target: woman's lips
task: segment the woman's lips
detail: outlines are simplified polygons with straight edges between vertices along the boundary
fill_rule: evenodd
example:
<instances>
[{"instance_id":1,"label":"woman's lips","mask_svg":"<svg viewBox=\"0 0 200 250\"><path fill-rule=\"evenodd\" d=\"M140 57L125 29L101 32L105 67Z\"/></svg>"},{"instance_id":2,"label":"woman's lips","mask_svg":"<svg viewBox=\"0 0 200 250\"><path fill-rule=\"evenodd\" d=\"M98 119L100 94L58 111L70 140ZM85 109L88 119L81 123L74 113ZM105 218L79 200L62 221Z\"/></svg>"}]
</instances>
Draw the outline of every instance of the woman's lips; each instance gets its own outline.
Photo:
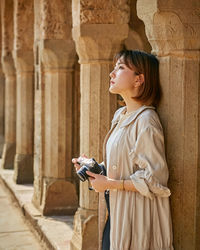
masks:
<instances>
[{"instance_id":1,"label":"woman's lips","mask_svg":"<svg viewBox=\"0 0 200 250\"><path fill-rule=\"evenodd\" d=\"M113 84L111 85L115 84L114 81L110 81L110 84Z\"/></svg>"}]
</instances>

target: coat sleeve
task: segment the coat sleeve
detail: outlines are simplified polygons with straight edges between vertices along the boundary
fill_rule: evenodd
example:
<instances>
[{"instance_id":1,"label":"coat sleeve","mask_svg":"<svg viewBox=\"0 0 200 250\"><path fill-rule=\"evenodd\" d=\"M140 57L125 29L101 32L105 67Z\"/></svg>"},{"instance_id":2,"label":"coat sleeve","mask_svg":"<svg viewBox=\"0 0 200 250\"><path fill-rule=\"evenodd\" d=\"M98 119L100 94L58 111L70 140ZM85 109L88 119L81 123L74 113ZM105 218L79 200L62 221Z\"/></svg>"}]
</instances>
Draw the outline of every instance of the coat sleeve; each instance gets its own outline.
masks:
<instances>
[{"instance_id":1,"label":"coat sleeve","mask_svg":"<svg viewBox=\"0 0 200 250\"><path fill-rule=\"evenodd\" d=\"M151 199L155 196L166 197L170 196L170 190L166 187L168 179L168 169L165 156L164 137L162 131L155 127L151 126L146 128L139 134L134 148L130 151L129 155L133 164L140 168L130 176L130 180L131 179L135 187L139 192L141 194Z\"/></svg>"}]
</instances>

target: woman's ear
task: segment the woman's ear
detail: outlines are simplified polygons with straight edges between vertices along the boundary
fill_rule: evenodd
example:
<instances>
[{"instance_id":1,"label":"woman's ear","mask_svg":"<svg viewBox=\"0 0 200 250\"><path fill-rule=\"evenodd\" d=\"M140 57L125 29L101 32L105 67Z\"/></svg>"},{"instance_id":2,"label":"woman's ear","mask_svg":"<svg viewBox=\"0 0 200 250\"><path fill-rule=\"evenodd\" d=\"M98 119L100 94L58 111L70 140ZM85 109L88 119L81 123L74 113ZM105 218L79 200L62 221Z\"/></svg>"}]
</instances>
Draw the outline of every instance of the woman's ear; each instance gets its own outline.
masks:
<instances>
[{"instance_id":1,"label":"woman's ear","mask_svg":"<svg viewBox=\"0 0 200 250\"><path fill-rule=\"evenodd\" d=\"M140 74L136 76L135 87L140 87L144 82L144 74Z\"/></svg>"}]
</instances>

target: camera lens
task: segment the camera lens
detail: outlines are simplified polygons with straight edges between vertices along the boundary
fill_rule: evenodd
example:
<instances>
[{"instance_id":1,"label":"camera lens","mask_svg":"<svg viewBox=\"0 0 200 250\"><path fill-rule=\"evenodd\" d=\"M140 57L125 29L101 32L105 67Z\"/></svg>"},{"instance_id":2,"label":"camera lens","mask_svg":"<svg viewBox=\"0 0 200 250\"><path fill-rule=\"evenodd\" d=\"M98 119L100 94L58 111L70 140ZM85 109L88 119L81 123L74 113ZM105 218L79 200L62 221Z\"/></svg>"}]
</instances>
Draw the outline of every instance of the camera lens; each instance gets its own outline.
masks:
<instances>
[{"instance_id":1,"label":"camera lens","mask_svg":"<svg viewBox=\"0 0 200 250\"><path fill-rule=\"evenodd\" d=\"M88 167L84 165L84 166L81 167L77 172L77 174L80 180L83 182L87 180L88 180L88 174L87 176L86 171L88 171Z\"/></svg>"}]
</instances>

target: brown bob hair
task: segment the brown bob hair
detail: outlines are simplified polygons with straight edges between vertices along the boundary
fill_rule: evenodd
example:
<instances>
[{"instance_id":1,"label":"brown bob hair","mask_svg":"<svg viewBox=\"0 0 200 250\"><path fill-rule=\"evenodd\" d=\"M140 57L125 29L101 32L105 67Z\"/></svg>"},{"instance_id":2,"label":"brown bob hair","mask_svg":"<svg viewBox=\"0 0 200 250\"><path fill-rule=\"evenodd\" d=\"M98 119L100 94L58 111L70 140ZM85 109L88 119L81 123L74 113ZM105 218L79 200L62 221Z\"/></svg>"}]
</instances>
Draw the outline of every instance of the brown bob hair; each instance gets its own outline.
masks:
<instances>
[{"instance_id":1,"label":"brown bob hair","mask_svg":"<svg viewBox=\"0 0 200 250\"><path fill-rule=\"evenodd\" d=\"M123 50L121 51L115 55L114 59L115 63L118 59L121 59L124 64L132 70L134 70L136 75L144 74L144 83L139 87L139 91L137 96L132 98L137 101L145 105L152 105L156 107L157 107L160 101L162 95L159 76L159 62L157 58L153 55L142 51L134 50Z\"/></svg>"}]
</instances>

